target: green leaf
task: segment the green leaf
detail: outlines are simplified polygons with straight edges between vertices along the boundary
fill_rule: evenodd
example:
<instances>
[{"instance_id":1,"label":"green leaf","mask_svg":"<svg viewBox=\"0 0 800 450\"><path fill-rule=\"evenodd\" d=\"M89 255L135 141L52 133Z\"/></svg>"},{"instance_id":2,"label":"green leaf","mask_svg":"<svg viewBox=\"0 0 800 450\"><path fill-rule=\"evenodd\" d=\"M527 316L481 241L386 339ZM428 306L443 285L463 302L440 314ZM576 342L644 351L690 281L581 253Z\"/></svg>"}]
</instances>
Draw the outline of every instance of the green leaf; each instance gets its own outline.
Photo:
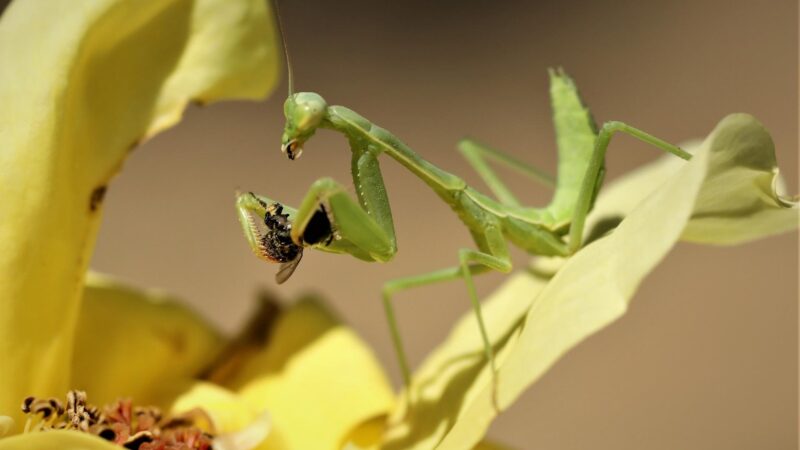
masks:
<instances>
[{"instance_id":1,"label":"green leaf","mask_svg":"<svg viewBox=\"0 0 800 450\"><path fill-rule=\"evenodd\" d=\"M19 400L29 395L61 397L69 387L69 370L85 271L95 242L104 191L132 146L177 122L188 102L195 100L206 103L225 98L262 98L275 86L279 58L275 46L276 39L264 0L152 0L148 1L92 0L63 2L18 1L9 6L0 20L0 161L0 356L0 413L19 417Z\"/></svg>"},{"instance_id":2,"label":"green leaf","mask_svg":"<svg viewBox=\"0 0 800 450\"><path fill-rule=\"evenodd\" d=\"M508 407L564 354L588 336L611 323L624 313L639 284L677 242L690 220L704 220L694 215L708 207L705 198L718 192L720 180L744 180L743 166L760 173L773 170L774 155L771 141L764 139L763 128L750 116L736 115L724 119L704 142L689 163L675 158L662 161L624 180L615 188L601 194L591 222L598 226L617 216L612 226L601 227L606 233L597 233L595 240L569 259L553 264L559 268L551 280L534 270L518 272L485 301L485 317L498 362L498 400L501 410ZM485 360L475 317L468 314L462 318L446 341L431 354L416 373L408 395L410 406L394 413L388 448L419 449L460 449L473 447L481 438L497 413L493 408L491 373ZM758 233L748 232L752 238L785 228L782 217L771 215L760 220ZM738 199L762 198L763 186L751 183L748 187L734 188ZM747 227L750 215L745 215L743 221L727 228ZM737 202L726 202L726 209L741 211ZM774 202L764 199L761 209L773 208Z\"/></svg>"}]
</instances>

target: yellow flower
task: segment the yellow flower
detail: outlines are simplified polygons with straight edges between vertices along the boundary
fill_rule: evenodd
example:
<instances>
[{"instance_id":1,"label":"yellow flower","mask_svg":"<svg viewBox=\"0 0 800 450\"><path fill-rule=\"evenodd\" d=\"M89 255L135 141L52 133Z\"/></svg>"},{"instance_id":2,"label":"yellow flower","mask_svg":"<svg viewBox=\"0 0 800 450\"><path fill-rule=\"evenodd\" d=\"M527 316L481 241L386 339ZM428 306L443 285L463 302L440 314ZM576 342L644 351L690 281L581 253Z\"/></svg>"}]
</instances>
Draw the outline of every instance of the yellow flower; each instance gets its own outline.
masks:
<instances>
[{"instance_id":1,"label":"yellow flower","mask_svg":"<svg viewBox=\"0 0 800 450\"><path fill-rule=\"evenodd\" d=\"M97 400L92 403L109 403L122 394L136 399L138 403L162 406L177 414L202 408L211 418L219 437L214 448L231 449L285 449L304 448L337 449L362 422L382 419L393 405L393 395L387 380L371 353L352 331L343 326L313 298L302 299L282 312L272 301L262 301L261 310L239 338L232 340L222 353L223 339L203 320L163 294L129 289L104 276L90 274L87 280L77 333L71 385L87 392ZM0 440L0 449L29 448L40 441L44 449L76 440L82 448L109 448L109 444L97 438L74 437L79 432L30 433ZM215 382L194 380L203 368L211 368L204 377Z\"/></svg>"},{"instance_id":2,"label":"yellow flower","mask_svg":"<svg viewBox=\"0 0 800 450\"><path fill-rule=\"evenodd\" d=\"M227 98L261 99L275 87L278 65L276 38L266 2L259 0L95 0L78 2L15 2L4 12L0 28L0 208L0 449L97 449L118 448L93 435L66 430L19 434L24 419L19 406L27 396L62 398L69 389L86 389L91 403L112 402L116 397L132 396L138 404L155 404L179 413L201 406L220 435L214 444L221 448L338 448L360 423L386 413L394 402L389 384L368 348L315 301L303 301L279 315L260 344L245 346L249 351L224 350L237 358L225 360L226 373L213 373L224 385L194 379L200 370L213 365L226 342L208 323L159 293L135 291L99 275L85 276L102 212L104 192L132 146L177 122L189 101L207 103Z\"/></svg>"}]
</instances>

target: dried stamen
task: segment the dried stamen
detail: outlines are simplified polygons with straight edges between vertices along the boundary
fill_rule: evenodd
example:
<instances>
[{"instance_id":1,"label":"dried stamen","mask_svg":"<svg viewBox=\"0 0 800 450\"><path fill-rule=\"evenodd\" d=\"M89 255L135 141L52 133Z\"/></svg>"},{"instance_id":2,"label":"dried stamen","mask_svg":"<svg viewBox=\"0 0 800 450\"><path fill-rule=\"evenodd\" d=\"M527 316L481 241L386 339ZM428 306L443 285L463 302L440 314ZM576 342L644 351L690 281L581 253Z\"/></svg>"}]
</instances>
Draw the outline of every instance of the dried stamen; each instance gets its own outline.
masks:
<instances>
[{"instance_id":1,"label":"dried stamen","mask_svg":"<svg viewBox=\"0 0 800 450\"><path fill-rule=\"evenodd\" d=\"M199 423L211 424L207 415L199 409L177 416L166 416L156 407L134 407L130 399L121 399L100 409L88 403L86 392L73 390L67 394L66 408L56 399L40 399L33 397L26 398L22 404L22 411L29 416L24 432L66 429L89 433L127 449L150 450L211 450L213 437L198 427Z\"/></svg>"}]
</instances>

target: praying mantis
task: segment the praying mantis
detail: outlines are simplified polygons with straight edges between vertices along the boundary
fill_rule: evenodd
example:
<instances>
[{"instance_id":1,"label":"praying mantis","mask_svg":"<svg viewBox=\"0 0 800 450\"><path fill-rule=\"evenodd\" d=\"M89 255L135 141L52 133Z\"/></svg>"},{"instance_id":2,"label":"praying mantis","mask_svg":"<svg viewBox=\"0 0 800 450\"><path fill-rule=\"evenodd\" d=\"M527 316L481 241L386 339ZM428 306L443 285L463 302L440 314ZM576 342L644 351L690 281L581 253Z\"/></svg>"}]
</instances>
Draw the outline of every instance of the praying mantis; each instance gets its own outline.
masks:
<instances>
[{"instance_id":1,"label":"praying mantis","mask_svg":"<svg viewBox=\"0 0 800 450\"><path fill-rule=\"evenodd\" d=\"M581 249L585 221L600 187L604 173L604 156L613 135L622 132L685 160L692 156L678 147L623 122L609 121L598 128L581 99L573 80L561 70L550 70L550 90L559 159L558 174L555 180L540 170L513 157L469 139L458 142L458 149L484 181L496 198L484 194L467 184L463 179L428 162L391 133L346 107L330 105L317 93L291 91L283 106L286 121L280 150L292 161L301 155L304 146L319 129L328 129L341 134L348 140L351 151L351 166L356 199L349 195L346 188L330 178L321 178L312 185L297 209L249 192L237 194L236 205L243 232L253 252L264 260L282 264L275 278L279 284L286 281L297 266L305 248L350 255L368 262L388 262L398 252L390 205L378 160L384 154L409 170L450 206L470 232L476 248L463 248L457 251L457 265L425 274L389 281L383 287L382 300L392 340L405 385L412 381L391 298L403 290L461 278L465 283L496 387L496 365L472 277L489 271L510 272L509 243L535 255L568 257ZM554 188L553 200L545 207L530 207L522 204L489 165L489 161L507 166L534 180Z\"/></svg>"}]
</instances>

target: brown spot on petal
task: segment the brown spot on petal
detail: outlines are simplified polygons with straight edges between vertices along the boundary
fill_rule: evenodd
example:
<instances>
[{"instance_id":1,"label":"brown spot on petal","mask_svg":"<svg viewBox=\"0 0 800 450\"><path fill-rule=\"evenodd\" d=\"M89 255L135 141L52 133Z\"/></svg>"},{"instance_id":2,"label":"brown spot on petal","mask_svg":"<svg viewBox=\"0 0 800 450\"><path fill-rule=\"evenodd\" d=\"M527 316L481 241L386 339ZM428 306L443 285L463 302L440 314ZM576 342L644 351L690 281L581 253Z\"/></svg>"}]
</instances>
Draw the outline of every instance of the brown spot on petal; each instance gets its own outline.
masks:
<instances>
[{"instance_id":1,"label":"brown spot on petal","mask_svg":"<svg viewBox=\"0 0 800 450\"><path fill-rule=\"evenodd\" d=\"M95 188L92 192L90 196L89 203L89 208L92 213L97 210L101 204L103 200L107 190L107 185L102 185Z\"/></svg>"},{"instance_id":2,"label":"brown spot on petal","mask_svg":"<svg viewBox=\"0 0 800 450\"><path fill-rule=\"evenodd\" d=\"M130 153L135 149L143 142L145 138L143 137L139 137L130 143L128 149L128 153Z\"/></svg>"}]
</instances>

